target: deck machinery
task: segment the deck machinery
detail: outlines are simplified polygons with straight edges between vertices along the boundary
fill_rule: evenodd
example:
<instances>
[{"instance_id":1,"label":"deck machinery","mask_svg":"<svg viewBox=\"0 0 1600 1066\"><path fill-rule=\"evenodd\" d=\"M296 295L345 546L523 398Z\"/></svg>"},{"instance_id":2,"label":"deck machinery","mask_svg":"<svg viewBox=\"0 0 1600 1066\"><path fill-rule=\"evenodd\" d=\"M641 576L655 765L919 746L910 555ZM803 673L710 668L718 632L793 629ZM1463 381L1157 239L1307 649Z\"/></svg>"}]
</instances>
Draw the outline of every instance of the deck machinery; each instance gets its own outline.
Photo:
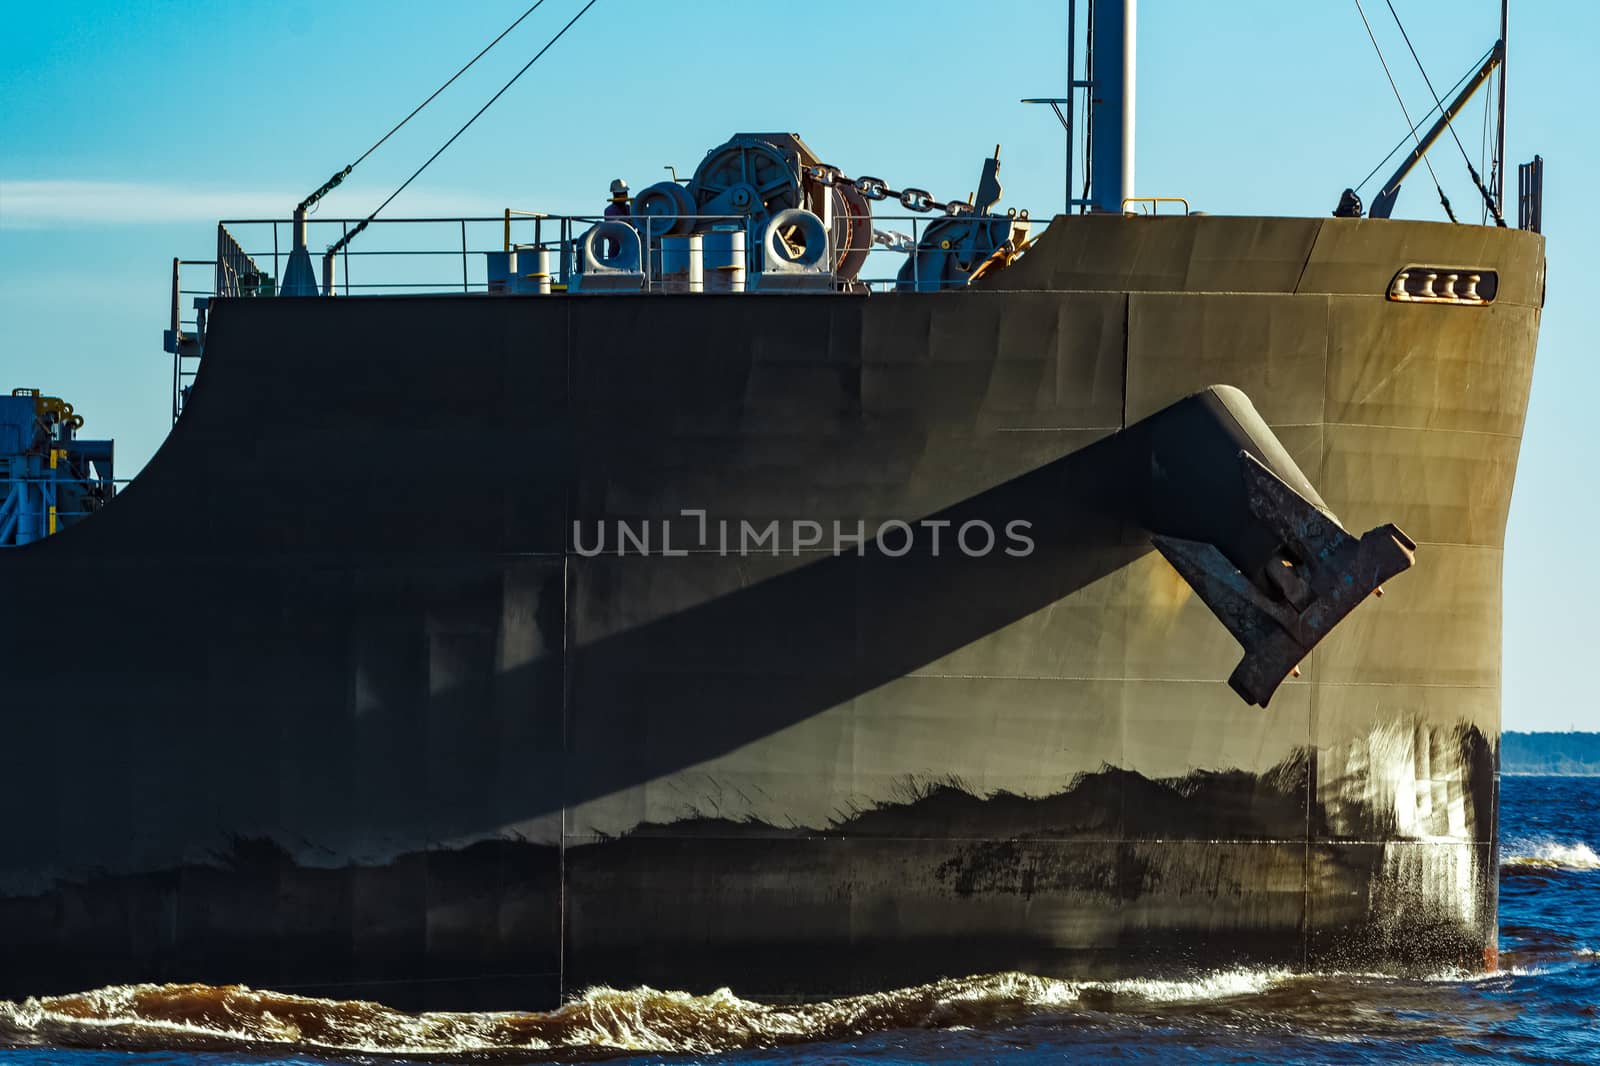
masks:
<instances>
[{"instance_id":1,"label":"deck machinery","mask_svg":"<svg viewBox=\"0 0 1600 1066\"><path fill-rule=\"evenodd\" d=\"M81 440L77 436L85 421L70 404L34 389L16 389L8 396L0 397L0 485L5 489L0 504L0 546L24 546L63 530L99 510L114 494L112 440Z\"/></svg>"},{"instance_id":2,"label":"deck machinery","mask_svg":"<svg viewBox=\"0 0 1600 1066\"><path fill-rule=\"evenodd\" d=\"M861 270L876 245L906 254L893 282L895 290L921 292L957 290L1010 263L1026 244L1031 225L1027 211L994 211L1001 196L999 147L983 164L977 187L965 200L942 201L920 187L893 188L882 177L851 177L821 159L796 133L739 133L707 152L691 178L660 181L623 200L623 210L553 248L540 244L487 253L491 293L549 293L556 277L550 255L558 250L562 267L559 277L575 291L616 293L648 290L696 292L737 291L750 291L865 291ZM916 237L875 228L874 204L885 204L928 217ZM322 293L333 292L333 261L326 260Z\"/></svg>"},{"instance_id":3,"label":"deck machinery","mask_svg":"<svg viewBox=\"0 0 1600 1066\"><path fill-rule=\"evenodd\" d=\"M1027 212L999 214L991 210L1001 198L998 145L993 157L985 160L978 188L966 201L941 202L921 188L892 189L884 179L864 176L853 179L823 161L794 133L738 133L725 143L709 151L686 184L665 180L640 191L631 208L636 222L651 220L644 233L654 252L664 239L731 224L746 231L750 272L769 279L797 260L822 258L796 235L805 231L807 222L826 241L832 262L818 264L834 283L850 287L875 243L891 243L873 227L873 205L890 199L906 210L935 216L914 244L896 282L898 290L931 291L960 287L1014 257L1029 233Z\"/></svg>"}]
</instances>

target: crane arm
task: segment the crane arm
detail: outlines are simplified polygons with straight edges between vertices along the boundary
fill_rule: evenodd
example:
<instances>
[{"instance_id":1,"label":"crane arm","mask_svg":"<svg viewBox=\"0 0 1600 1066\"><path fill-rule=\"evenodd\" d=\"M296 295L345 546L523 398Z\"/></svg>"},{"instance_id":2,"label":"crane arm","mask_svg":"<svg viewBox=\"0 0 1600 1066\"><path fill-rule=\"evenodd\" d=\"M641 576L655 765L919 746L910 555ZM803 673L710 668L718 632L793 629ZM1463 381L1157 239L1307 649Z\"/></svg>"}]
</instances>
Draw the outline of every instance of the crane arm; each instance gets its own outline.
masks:
<instances>
[{"instance_id":1,"label":"crane arm","mask_svg":"<svg viewBox=\"0 0 1600 1066\"><path fill-rule=\"evenodd\" d=\"M1388 179L1374 198L1369 214L1371 218L1390 218L1403 182L1474 94L1487 80L1504 59L1504 40L1499 40L1482 66L1441 113L1439 118L1401 163L1392 176Z\"/></svg>"}]
</instances>

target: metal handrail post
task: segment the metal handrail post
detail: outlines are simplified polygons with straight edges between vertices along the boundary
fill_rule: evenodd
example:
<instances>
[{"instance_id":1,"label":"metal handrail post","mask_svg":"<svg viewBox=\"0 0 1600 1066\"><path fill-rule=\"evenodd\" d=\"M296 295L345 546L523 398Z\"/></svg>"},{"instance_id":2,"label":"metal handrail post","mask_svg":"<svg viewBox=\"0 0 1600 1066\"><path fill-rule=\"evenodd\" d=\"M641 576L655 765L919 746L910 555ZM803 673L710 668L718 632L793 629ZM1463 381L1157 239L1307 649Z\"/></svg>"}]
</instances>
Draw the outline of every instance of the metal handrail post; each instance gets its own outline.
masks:
<instances>
[{"instance_id":1,"label":"metal handrail post","mask_svg":"<svg viewBox=\"0 0 1600 1066\"><path fill-rule=\"evenodd\" d=\"M180 282L179 277L181 259L175 256L172 261L172 280L170 318L170 327L176 339L179 327Z\"/></svg>"},{"instance_id":2,"label":"metal handrail post","mask_svg":"<svg viewBox=\"0 0 1600 1066\"><path fill-rule=\"evenodd\" d=\"M920 292L920 258L916 253L915 249L920 246L920 238L918 234L919 219L912 218L912 243L913 249L910 254L913 268L913 292Z\"/></svg>"},{"instance_id":3,"label":"metal handrail post","mask_svg":"<svg viewBox=\"0 0 1600 1066\"><path fill-rule=\"evenodd\" d=\"M1191 212L1187 198L1176 196L1163 197L1157 196L1149 197L1129 197L1122 199L1121 208L1126 213L1128 203L1142 204L1150 204L1149 214L1153 215L1157 214L1161 203L1177 203L1183 206L1185 216Z\"/></svg>"}]
</instances>

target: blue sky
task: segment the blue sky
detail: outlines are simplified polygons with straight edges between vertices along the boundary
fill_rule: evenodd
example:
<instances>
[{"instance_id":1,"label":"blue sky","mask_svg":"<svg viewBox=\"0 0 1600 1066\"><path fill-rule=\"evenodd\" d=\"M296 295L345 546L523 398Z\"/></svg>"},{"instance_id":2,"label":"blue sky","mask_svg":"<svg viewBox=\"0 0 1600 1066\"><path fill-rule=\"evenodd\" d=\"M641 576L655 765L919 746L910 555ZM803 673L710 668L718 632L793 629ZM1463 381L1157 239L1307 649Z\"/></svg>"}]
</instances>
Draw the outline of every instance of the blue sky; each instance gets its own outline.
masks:
<instances>
[{"instance_id":1,"label":"blue sky","mask_svg":"<svg viewBox=\"0 0 1600 1066\"><path fill-rule=\"evenodd\" d=\"M160 350L172 256L211 258L216 217L287 217L295 202L352 159L524 9L527 0L479 0L453 5L345 0L247 5L183 0L83 0L69 5L9 5L0 49L0 387L37 386L73 401L93 434L116 437L121 475L136 473L168 429L169 358ZM840 167L958 198L974 187L981 159L1001 141L1007 203L1046 216L1061 202L1062 139L1052 116L1017 99L1062 92L1066 17L1064 0L689 3L604 0L390 209L396 215L598 210L609 178L625 174L637 188L664 175L667 162L686 170L735 130L793 129ZM1548 300L1506 551L1504 708L1507 728L1600 728L1586 664L1592 634L1571 623L1600 592L1591 533L1600 529L1597 338L1600 334L1600 215L1589 192L1600 169L1600 129L1587 94L1600 27L1600 5L1574 0L1513 2L1508 152L1512 165L1540 152L1547 161ZM1138 78L1138 192L1187 196L1198 210L1241 214L1323 215L1407 130L1352 2L1141 0ZM323 206L323 216L365 216L581 6L581 0L553 0L357 171ZM1395 2L1441 92L1481 55L1496 35L1497 1ZM1364 0L1414 117L1432 102L1381 0ZM1433 163L1459 214L1476 221L1478 201L1452 143L1441 143ZM1396 215L1441 218L1426 175L1406 185ZM1475 160L1481 137L1479 98L1461 134Z\"/></svg>"}]
</instances>

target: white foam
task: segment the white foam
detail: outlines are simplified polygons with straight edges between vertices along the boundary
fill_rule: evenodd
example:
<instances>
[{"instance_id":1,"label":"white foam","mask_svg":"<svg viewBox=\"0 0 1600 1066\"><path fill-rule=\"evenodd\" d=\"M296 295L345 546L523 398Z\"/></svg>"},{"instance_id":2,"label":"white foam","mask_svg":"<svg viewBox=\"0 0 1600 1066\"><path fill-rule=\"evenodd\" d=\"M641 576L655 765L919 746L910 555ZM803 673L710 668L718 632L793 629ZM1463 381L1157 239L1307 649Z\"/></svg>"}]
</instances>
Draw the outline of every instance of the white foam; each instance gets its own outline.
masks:
<instances>
[{"instance_id":1,"label":"white foam","mask_svg":"<svg viewBox=\"0 0 1600 1066\"><path fill-rule=\"evenodd\" d=\"M1505 865L1542 867L1575 870L1600 870L1600 856L1585 842L1563 843L1551 840L1530 843L1517 849L1503 860Z\"/></svg>"},{"instance_id":2,"label":"white foam","mask_svg":"<svg viewBox=\"0 0 1600 1066\"><path fill-rule=\"evenodd\" d=\"M745 1000L725 988L707 995L642 988L627 990L595 987L548 1014L403 1014L372 1003L341 1003L233 987L134 985L0 1004L0 1031L50 1042L96 1032L95 1042L110 1041L128 1046L163 1042L178 1034L228 1043L267 1043L337 1051L394 1054L458 1054L513 1049L532 1051L587 1048L650 1053L708 1053L842 1037L890 1028L967 1028L1021 1013L1075 1008L1100 992L1144 1002L1188 1002L1253 995L1292 975L1289 971L1240 969L1183 979L1137 979L1079 983L1011 972L945 980L910 988L795 1006L768 1005Z\"/></svg>"},{"instance_id":3,"label":"white foam","mask_svg":"<svg viewBox=\"0 0 1600 1066\"><path fill-rule=\"evenodd\" d=\"M1212 973L1191 978L1170 980L1137 978L1107 983L1098 987L1133 995L1154 1002L1188 1002L1256 995L1281 982L1298 976L1287 969L1238 969Z\"/></svg>"},{"instance_id":4,"label":"white foam","mask_svg":"<svg viewBox=\"0 0 1600 1066\"><path fill-rule=\"evenodd\" d=\"M651 1054L710 1054L804 1042L838 1040L890 1029L969 1029L1032 1013L1082 1009L1141 1009L1140 1004L1175 1004L1250 998L1284 983L1332 976L1298 974L1288 969L1237 969L1174 979L1142 978L1100 981L1067 981L1013 973L989 974L801 1005L769 1005L746 1000L725 988L707 995L651 989L592 988L551 1013L427 1013L411 1016L371 1003L330 1001L231 987L137 985L108 988L76 995L0 1003L0 1036L52 1043L82 1043L86 1036L99 1046L165 1046L176 1033L220 1042L290 1045L342 1053L457 1055L503 1051L602 1050Z\"/></svg>"},{"instance_id":5,"label":"white foam","mask_svg":"<svg viewBox=\"0 0 1600 1066\"><path fill-rule=\"evenodd\" d=\"M1535 975L1545 972L1537 967L1515 965L1500 967L1492 971L1459 969L1453 968L1422 976L1420 980L1426 983L1457 984L1469 985L1512 977L1522 977Z\"/></svg>"}]
</instances>

